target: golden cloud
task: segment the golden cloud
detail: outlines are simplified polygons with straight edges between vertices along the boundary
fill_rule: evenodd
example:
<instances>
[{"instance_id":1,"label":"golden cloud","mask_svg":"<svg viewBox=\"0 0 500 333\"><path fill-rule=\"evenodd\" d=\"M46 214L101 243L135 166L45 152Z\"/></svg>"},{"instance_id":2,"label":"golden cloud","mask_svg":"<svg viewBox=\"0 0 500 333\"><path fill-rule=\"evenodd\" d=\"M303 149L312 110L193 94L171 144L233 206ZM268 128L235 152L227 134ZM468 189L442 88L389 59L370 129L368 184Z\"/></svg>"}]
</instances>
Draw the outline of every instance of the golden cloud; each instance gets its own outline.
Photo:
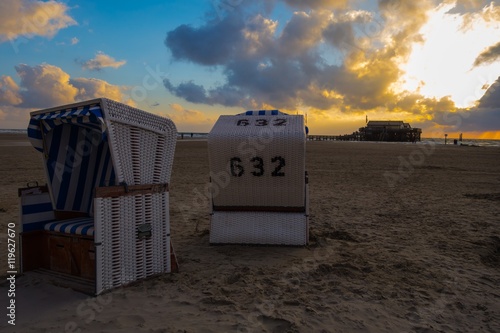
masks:
<instances>
[{"instance_id":1,"label":"golden cloud","mask_svg":"<svg viewBox=\"0 0 500 333\"><path fill-rule=\"evenodd\" d=\"M8 40L13 40L20 36L29 38L35 36L52 37L60 30L69 26L77 24L75 20L67 14L68 8L66 4L54 1L44 2L40 1L20 0L2 0L0 3L0 42L4 42Z\"/></svg>"},{"instance_id":2,"label":"golden cloud","mask_svg":"<svg viewBox=\"0 0 500 333\"><path fill-rule=\"evenodd\" d=\"M134 101L130 99L126 93L128 92L128 87L114 85L102 80L91 78L71 78L69 74L65 72L60 68L56 66L48 64L43 64L31 67L25 64L21 64L15 67L20 79L19 85L9 76L2 76L0 80L0 105L4 113L4 118L12 123L15 123L14 118L17 121L28 117L28 112L34 109L38 109L73 103L78 101L96 98L105 97L132 105L135 105ZM20 124L16 127L21 127L26 124Z\"/></svg>"},{"instance_id":3,"label":"golden cloud","mask_svg":"<svg viewBox=\"0 0 500 333\"><path fill-rule=\"evenodd\" d=\"M9 76L4 75L0 79L0 104L7 104L16 105L21 103L22 99L19 93L19 88L13 79Z\"/></svg>"},{"instance_id":4,"label":"golden cloud","mask_svg":"<svg viewBox=\"0 0 500 333\"><path fill-rule=\"evenodd\" d=\"M81 63L84 69L93 70L100 70L107 67L115 68L115 69L120 67L126 64L126 61L124 60L117 61L112 57L102 52L98 52L94 58Z\"/></svg>"}]
</instances>

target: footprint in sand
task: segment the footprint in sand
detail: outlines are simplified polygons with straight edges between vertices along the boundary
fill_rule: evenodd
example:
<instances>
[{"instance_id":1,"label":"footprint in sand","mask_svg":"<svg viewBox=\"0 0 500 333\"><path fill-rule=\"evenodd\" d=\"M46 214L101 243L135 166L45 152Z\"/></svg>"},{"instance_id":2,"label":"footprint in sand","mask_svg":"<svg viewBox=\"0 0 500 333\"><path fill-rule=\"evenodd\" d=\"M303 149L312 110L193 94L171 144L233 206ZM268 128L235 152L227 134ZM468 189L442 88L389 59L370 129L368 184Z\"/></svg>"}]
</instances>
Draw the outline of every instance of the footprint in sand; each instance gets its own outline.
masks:
<instances>
[{"instance_id":1,"label":"footprint in sand","mask_svg":"<svg viewBox=\"0 0 500 333\"><path fill-rule=\"evenodd\" d=\"M264 315L260 315L258 319L262 322L262 326L266 331L264 332L282 333L289 332L293 332L294 326L296 325L291 322L287 320L279 318L272 317Z\"/></svg>"}]
</instances>

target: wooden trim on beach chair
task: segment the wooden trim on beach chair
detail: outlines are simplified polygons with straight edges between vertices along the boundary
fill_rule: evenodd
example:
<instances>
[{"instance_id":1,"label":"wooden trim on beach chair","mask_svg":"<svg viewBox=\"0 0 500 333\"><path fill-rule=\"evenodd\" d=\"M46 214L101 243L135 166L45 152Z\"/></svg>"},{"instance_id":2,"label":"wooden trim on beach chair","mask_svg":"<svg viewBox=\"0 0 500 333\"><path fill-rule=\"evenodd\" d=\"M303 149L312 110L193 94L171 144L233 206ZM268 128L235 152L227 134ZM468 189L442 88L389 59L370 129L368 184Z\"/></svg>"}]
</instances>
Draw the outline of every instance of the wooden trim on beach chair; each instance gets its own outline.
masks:
<instances>
[{"instance_id":1,"label":"wooden trim on beach chair","mask_svg":"<svg viewBox=\"0 0 500 333\"><path fill-rule=\"evenodd\" d=\"M305 207L286 207L264 206L214 206L213 209L215 211L223 211L232 212L230 211L239 212L270 212L291 213L298 213L307 211Z\"/></svg>"},{"instance_id":2,"label":"wooden trim on beach chair","mask_svg":"<svg viewBox=\"0 0 500 333\"><path fill-rule=\"evenodd\" d=\"M129 185L124 184L117 186L99 187L95 189L95 198L115 197L131 195L146 194L153 194L167 192L170 190L167 182L162 184L151 184Z\"/></svg>"}]
</instances>

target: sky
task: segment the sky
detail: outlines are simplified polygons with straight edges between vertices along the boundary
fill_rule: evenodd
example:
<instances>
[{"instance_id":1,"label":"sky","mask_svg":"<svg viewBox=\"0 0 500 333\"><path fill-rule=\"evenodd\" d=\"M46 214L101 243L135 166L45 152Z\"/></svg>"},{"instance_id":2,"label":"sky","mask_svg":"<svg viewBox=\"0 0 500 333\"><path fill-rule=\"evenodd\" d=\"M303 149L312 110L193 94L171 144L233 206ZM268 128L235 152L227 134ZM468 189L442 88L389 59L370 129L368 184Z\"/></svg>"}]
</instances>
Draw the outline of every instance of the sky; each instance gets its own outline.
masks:
<instances>
[{"instance_id":1,"label":"sky","mask_svg":"<svg viewBox=\"0 0 500 333\"><path fill-rule=\"evenodd\" d=\"M209 132L219 116L235 114L248 110L276 109L293 114L305 114L310 134L349 134L364 126L367 120L403 120L423 129L423 137L458 137L460 132L467 138L500 139L500 1L462 0L427 0L417 1L395 0L266 0L120 1L55 1L1 0L0 8L0 128L27 128L30 111L101 97L113 99L172 119L180 132Z\"/></svg>"}]
</instances>

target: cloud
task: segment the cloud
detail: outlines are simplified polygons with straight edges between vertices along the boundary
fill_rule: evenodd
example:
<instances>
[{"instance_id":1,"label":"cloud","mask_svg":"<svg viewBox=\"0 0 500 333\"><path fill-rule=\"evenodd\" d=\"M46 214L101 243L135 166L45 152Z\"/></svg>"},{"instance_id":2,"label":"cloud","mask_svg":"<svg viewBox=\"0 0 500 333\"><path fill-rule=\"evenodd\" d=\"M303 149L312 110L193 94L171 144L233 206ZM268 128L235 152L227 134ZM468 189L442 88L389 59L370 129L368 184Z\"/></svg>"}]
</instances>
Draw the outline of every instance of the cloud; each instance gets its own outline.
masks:
<instances>
[{"instance_id":1,"label":"cloud","mask_svg":"<svg viewBox=\"0 0 500 333\"><path fill-rule=\"evenodd\" d=\"M500 19L500 7L497 2L491 1L490 2L486 1L486 2L490 3L486 6L485 6L479 14L486 22L492 22L499 21Z\"/></svg>"},{"instance_id":2,"label":"cloud","mask_svg":"<svg viewBox=\"0 0 500 333\"><path fill-rule=\"evenodd\" d=\"M465 7L458 1L456 7L451 10L450 13L458 12L463 13L463 20L462 29L466 30L472 28L475 22L481 21L488 22L496 22L500 21L500 6L494 1L479 0L477 1L469 1L476 4L471 6Z\"/></svg>"},{"instance_id":3,"label":"cloud","mask_svg":"<svg viewBox=\"0 0 500 333\"><path fill-rule=\"evenodd\" d=\"M188 101L194 103L198 103L213 104L209 99L206 94L206 90L203 86L194 84L193 81L185 82L180 84L176 87L173 86L168 79L164 79L163 83L166 88L171 92L177 96L183 98Z\"/></svg>"},{"instance_id":4,"label":"cloud","mask_svg":"<svg viewBox=\"0 0 500 333\"><path fill-rule=\"evenodd\" d=\"M59 67L47 64L43 64L31 67L25 64L21 64L15 67L20 80L19 87L10 76L3 76L0 82L0 105L7 106L16 106L22 108L44 108L67 104L88 99L102 97L107 97L119 101L127 101L127 97L125 93L127 88L110 84L105 81L96 79L78 78L72 79L69 74L65 72Z\"/></svg>"},{"instance_id":5,"label":"cloud","mask_svg":"<svg viewBox=\"0 0 500 333\"><path fill-rule=\"evenodd\" d=\"M126 99L124 92L127 88L110 84L107 82L99 79L91 78L76 78L74 79L70 79L69 83L78 90L78 93L74 96L74 100L84 100L101 97L105 97L113 100L122 101Z\"/></svg>"},{"instance_id":6,"label":"cloud","mask_svg":"<svg viewBox=\"0 0 500 333\"><path fill-rule=\"evenodd\" d=\"M500 131L500 107L495 108L476 108L467 113L468 117L464 117L462 124L456 127L460 131L466 132L469 131L476 131L479 129L482 131Z\"/></svg>"},{"instance_id":7,"label":"cloud","mask_svg":"<svg viewBox=\"0 0 500 333\"><path fill-rule=\"evenodd\" d=\"M44 64L32 67L25 64L19 64L15 69L21 80L20 85L21 89L22 102L19 106L28 107L47 107L69 103L73 101L79 90L69 83L70 75L65 72L59 67L47 64Z\"/></svg>"},{"instance_id":8,"label":"cloud","mask_svg":"<svg viewBox=\"0 0 500 333\"><path fill-rule=\"evenodd\" d=\"M473 12L485 7L490 3L490 0L446 0L445 3L454 5L453 7L448 13L454 14L455 13L461 13L461 14Z\"/></svg>"},{"instance_id":9,"label":"cloud","mask_svg":"<svg viewBox=\"0 0 500 333\"><path fill-rule=\"evenodd\" d=\"M496 132L500 131L500 76L487 90L483 96L478 102L476 106L469 109L459 108L453 107L453 102L447 99L435 100L430 99L424 102L427 107L422 111L422 115L425 115L422 125L430 127L437 125L444 130L451 132Z\"/></svg>"},{"instance_id":10,"label":"cloud","mask_svg":"<svg viewBox=\"0 0 500 333\"><path fill-rule=\"evenodd\" d=\"M0 105L7 104L16 105L21 103L22 99L19 93L19 88L12 78L9 76L2 76L0 79Z\"/></svg>"},{"instance_id":11,"label":"cloud","mask_svg":"<svg viewBox=\"0 0 500 333\"><path fill-rule=\"evenodd\" d=\"M280 44L278 52L283 52L283 56L290 58L291 55L297 55L299 56L306 53L318 45L322 40L323 36L323 32L331 22L331 11L321 10L319 11L312 11L308 13L304 12L295 12L291 19L287 23L282 32L278 40ZM270 37L273 35L277 25L275 22L270 33Z\"/></svg>"},{"instance_id":12,"label":"cloud","mask_svg":"<svg viewBox=\"0 0 500 333\"><path fill-rule=\"evenodd\" d=\"M114 68L118 68L126 64L125 60L118 61L108 55L107 55L102 52L98 52L94 58L83 62L81 62L82 68L90 70L100 71L104 68L109 67Z\"/></svg>"},{"instance_id":13,"label":"cloud","mask_svg":"<svg viewBox=\"0 0 500 333\"><path fill-rule=\"evenodd\" d=\"M239 44L242 40L241 36L244 23L241 16L235 15L228 15L216 24L210 24L197 28L193 28L187 25L181 25L168 33L164 44L171 50L173 58L177 60L186 60L205 65L213 65L222 64L231 58L233 54L237 52Z\"/></svg>"},{"instance_id":14,"label":"cloud","mask_svg":"<svg viewBox=\"0 0 500 333\"><path fill-rule=\"evenodd\" d=\"M51 38L60 30L69 26L77 24L75 20L68 14L68 6L63 3L55 1L50 1L46 2L29 0L2 0L0 3L0 42L4 42L8 40L13 40L21 36L28 38L35 36L41 36Z\"/></svg>"},{"instance_id":15,"label":"cloud","mask_svg":"<svg viewBox=\"0 0 500 333\"><path fill-rule=\"evenodd\" d=\"M349 0L285 0L286 3L291 6L302 9L317 9L321 8L323 9L344 8L347 4Z\"/></svg>"},{"instance_id":16,"label":"cloud","mask_svg":"<svg viewBox=\"0 0 500 333\"><path fill-rule=\"evenodd\" d=\"M479 54L479 55L475 60L473 66L479 66L484 64L488 64L493 62L500 58L500 42L498 42L498 43L489 47Z\"/></svg>"},{"instance_id":17,"label":"cloud","mask_svg":"<svg viewBox=\"0 0 500 333\"><path fill-rule=\"evenodd\" d=\"M171 79L164 80L165 88L172 94L189 102L208 105L238 106L245 109L269 107L292 111L305 110L319 118L323 115L330 120L329 115L355 115L380 112L386 115L405 116L424 124L438 124L442 115L460 111L450 96L431 97L420 94L418 90L412 92L401 89L401 81L404 77L403 64L407 63L415 47L425 41L425 26L438 9L444 12L453 8L466 14L453 14L466 22L468 14L470 19L493 20L497 9L494 5L474 0L448 1L446 5L438 6L434 0L415 2L400 0L379 0L377 10L354 10L348 1L306 1L280 0L296 10L287 21L272 20L261 13L244 9L248 2L243 2L219 20L207 18L200 26L181 25L167 33L164 45L170 50L173 61L184 61L218 70L223 76L223 81L204 86L195 80L175 82ZM497 50L492 49L488 56Z\"/></svg>"},{"instance_id":18,"label":"cloud","mask_svg":"<svg viewBox=\"0 0 500 333\"><path fill-rule=\"evenodd\" d=\"M450 132L475 132L479 130L487 132L495 132L500 131L500 108L474 108L469 110L461 109L454 112L439 111L434 113L433 118L423 123L423 126L428 126L432 128L433 126L438 125L442 130Z\"/></svg>"},{"instance_id":19,"label":"cloud","mask_svg":"<svg viewBox=\"0 0 500 333\"><path fill-rule=\"evenodd\" d=\"M478 106L480 108L495 108L500 109L500 76L486 91L479 101Z\"/></svg>"},{"instance_id":20,"label":"cloud","mask_svg":"<svg viewBox=\"0 0 500 333\"><path fill-rule=\"evenodd\" d=\"M258 107L265 105L292 110L302 106L320 110L334 109L346 112L358 112L382 106L395 97L390 87L400 76L399 64L409 55L412 43L420 40L419 30L427 19L426 12L432 5L431 0L415 4L403 1L385 0L380 2L381 12L379 16L366 11L341 9L334 11L321 9L295 12L291 18L284 26L281 33L277 33L277 23L258 14L247 14L244 10L234 11L219 21L208 21L200 27L181 26L168 33L165 43L172 53L174 60L183 60L206 66L219 65L227 81L214 87L204 87L192 81L175 84L169 80L165 82L166 88L175 95L193 103L220 104L227 106ZM338 59L336 63L324 58L319 50L328 44ZM319 0L303 4L315 8ZM343 6L344 2L334 2Z\"/></svg>"}]
</instances>

